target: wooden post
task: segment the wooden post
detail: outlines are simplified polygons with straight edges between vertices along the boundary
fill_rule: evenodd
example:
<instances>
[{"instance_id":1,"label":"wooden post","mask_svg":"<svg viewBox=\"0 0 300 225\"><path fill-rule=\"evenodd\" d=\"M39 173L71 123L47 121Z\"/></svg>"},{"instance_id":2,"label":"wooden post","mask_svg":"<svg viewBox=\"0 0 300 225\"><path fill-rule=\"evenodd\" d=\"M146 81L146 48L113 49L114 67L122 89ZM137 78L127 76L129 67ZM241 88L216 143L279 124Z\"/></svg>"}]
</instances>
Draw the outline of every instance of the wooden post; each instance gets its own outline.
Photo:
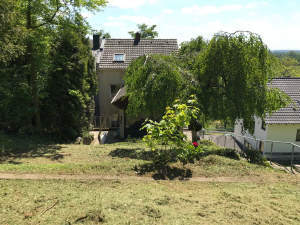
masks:
<instances>
[{"instance_id":1,"label":"wooden post","mask_svg":"<svg viewBox=\"0 0 300 225\"><path fill-rule=\"evenodd\" d=\"M257 147L258 140L256 139L255 138L256 143L255 144L255 150L258 150Z\"/></svg>"},{"instance_id":2,"label":"wooden post","mask_svg":"<svg viewBox=\"0 0 300 225\"><path fill-rule=\"evenodd\" d=\"M274 142L272 142L271 145L271 161L273 159L272 154L273 150L273 146Z\"/></svg>"},{"instance_id":3,"label":"wooden post","mask_svg":"<svg viewBox=\"0 0 300 225\"><path fill-rule=\"evenodd\" d=\"M232 136L231 136L233 140L234 144L234 151L236 148L236 141L234 137Z\"/></svg>"},{"instance_id":4,"label":"wooden post","mask_svg":"<svg viewBox=\"0 0 300 225\"><path fill-rule=\"evenodd\" d=\"M294 161L294 154L295 146L294 144L292 148L291 161L291 169L292 169Z\"/></svg>"}]
</instances>

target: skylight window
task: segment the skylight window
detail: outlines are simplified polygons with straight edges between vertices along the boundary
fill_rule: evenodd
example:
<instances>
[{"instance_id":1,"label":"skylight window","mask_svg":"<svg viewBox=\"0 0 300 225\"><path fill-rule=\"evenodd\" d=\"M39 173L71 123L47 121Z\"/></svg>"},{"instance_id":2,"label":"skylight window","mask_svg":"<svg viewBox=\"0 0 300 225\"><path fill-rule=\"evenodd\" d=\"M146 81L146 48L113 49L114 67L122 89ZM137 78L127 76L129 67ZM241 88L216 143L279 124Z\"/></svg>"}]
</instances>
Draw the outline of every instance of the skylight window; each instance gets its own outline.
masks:
<instances>
[{"instance_id":1,"label":"skylight window","mask_svg":"<svg viewBox=\"0 0 300 225\"><path fill-rule=\"evenodd\" d=\"M114 59L112 59L116 62L124 62L125 60L125 54L114 54Z\"/></svg>"}]
</instances>

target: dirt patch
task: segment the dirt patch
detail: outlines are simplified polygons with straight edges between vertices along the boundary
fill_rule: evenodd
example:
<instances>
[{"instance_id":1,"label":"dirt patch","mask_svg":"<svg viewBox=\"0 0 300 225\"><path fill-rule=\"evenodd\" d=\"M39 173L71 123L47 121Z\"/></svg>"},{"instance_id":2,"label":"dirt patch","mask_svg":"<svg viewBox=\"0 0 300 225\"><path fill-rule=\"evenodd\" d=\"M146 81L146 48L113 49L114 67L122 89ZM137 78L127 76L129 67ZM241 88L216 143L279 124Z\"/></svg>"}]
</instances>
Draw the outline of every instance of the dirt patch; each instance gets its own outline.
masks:
<instances>
[{"instance_id":1,"label":"dirt patch","mask_svg":"<svg viewBox=\"0 0 300 225\"><path fill-rule=\"evenodd\" d=\"M28 174L6 173L0 173L0 179L9 179L32 180L112 180L135 181L154 181L156 180L150 177L130 176L114 176L92 175L73 175L61 174L57 175L45 174ZM205 182L222 182L226 183L245 182L253 182L257 183L272 182L277 182L278 180L259 178L261 177L244 176L246 177L193 177L181 180L182 181ZM300 175L295 175L290 181L300 182Z\"/></svg>"}]
</instances>

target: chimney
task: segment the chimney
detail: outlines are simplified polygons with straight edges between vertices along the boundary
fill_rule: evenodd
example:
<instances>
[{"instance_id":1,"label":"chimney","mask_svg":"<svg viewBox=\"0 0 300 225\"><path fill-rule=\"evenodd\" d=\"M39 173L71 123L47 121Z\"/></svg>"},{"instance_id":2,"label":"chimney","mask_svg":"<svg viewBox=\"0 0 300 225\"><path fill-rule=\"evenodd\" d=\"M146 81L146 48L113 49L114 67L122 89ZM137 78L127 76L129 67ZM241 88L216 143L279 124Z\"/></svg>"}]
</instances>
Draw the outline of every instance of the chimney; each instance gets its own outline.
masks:
<instances>
[{"instance_id":1,"label":"chimney","mask_svg":"<svg viewBox=\"0 0 300 225\"><path fill-rule=\"evenodd\" d=\"M135 34L134 45L138 45L138 43L139 43L141 38L141 34L138 32Z\"/></svg>"},{"instance_id":2,"label":"chimney","mask_svg":"<svg viewBox=\"0 0 300 225\"><path fill-rule=\"evenodd\" d=\"M100 35L95 35L97 34L93 35L93 50L98 50L100 47Z\"/></svg>"}]
</instances>

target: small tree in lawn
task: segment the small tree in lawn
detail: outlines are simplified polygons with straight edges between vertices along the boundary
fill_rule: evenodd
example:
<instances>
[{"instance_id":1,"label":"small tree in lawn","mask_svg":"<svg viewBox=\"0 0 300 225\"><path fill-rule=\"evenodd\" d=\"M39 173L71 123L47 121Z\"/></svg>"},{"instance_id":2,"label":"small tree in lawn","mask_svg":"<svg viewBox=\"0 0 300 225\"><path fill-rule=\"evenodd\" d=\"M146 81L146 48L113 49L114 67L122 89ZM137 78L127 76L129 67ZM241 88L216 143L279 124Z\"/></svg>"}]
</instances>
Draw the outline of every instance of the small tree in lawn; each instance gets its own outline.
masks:
<instances>
[{"instance_id":1,"label":"small tree in lawn","mask_svg":"<svg viewBox=\"0 0 300 225\"><path fill-rule=\"evenodd\" d=\"M165 113L160 121L158 122L151 120L147 120L146 123L142 129L146 129L147 135L143 139L146 143L146 144L159 156L155 159L157 163L165 165L175 157L175 160L179 160L183 162L188 161L191 156L191 150L196 151L192 143L187 142L187 137L183 132L183 128L189 126L191 120L197 118L199 114L199 109L195 106L196 100L194 96L185 104L178 101L177 99L172 107L167 107Z\"/></svg>"}]
</instances>

